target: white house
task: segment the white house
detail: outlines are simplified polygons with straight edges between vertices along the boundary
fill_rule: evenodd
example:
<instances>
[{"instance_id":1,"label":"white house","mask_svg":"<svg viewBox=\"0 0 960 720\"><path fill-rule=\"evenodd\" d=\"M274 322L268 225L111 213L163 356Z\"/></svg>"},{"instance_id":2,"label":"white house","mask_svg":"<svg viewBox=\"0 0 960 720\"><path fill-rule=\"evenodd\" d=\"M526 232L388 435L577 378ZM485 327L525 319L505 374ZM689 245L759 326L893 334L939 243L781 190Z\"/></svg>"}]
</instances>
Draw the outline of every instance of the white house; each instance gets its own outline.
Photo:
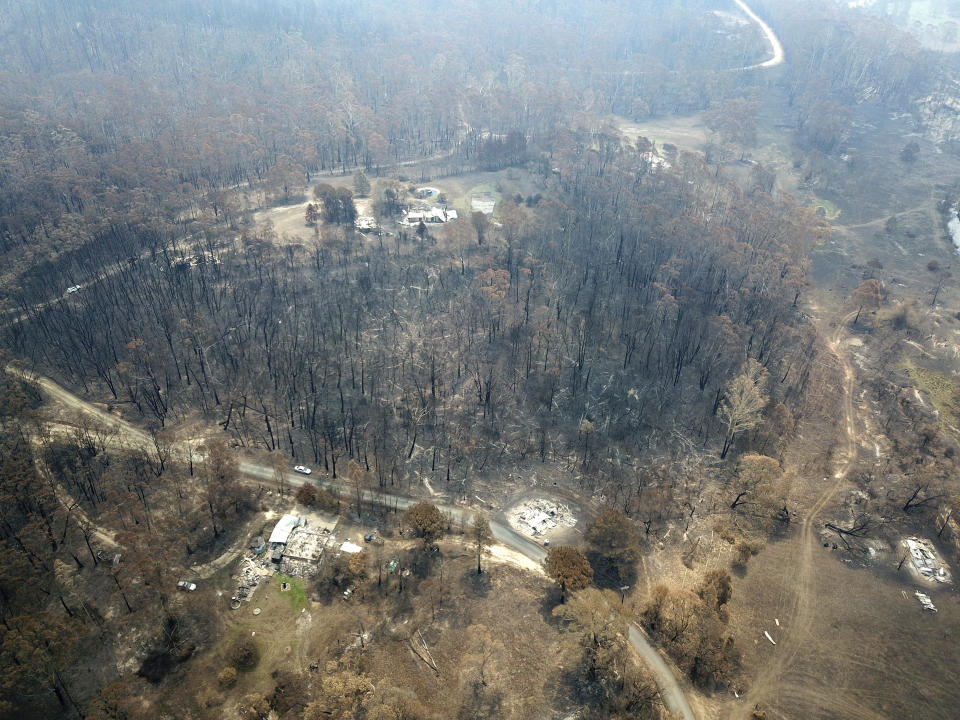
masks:
<instances>
[{"instance_id":1,"label":"white house","mask_svg":"<svg viewBox=\"0 0 960 720\"><path fill-rule=\"evenodd\" d=\"M457 210L448 210L437 207L433 207L429 210L422 210L412 211L408 213L405 219L405 224L410 225L417 225L422 221L425 223L445 223L457 219L458 215Z\"/></svg>"}]
</instances>

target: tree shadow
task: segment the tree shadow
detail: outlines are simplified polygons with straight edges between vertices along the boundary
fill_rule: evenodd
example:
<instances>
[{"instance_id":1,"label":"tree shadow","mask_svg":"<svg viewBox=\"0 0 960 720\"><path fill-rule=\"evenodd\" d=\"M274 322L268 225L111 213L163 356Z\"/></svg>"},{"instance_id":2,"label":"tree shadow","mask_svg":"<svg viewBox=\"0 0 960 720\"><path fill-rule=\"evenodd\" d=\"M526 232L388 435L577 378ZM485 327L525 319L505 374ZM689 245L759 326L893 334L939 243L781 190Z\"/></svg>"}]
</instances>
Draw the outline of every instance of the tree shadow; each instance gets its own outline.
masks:
<instances>
[{"instance_id":1,"label":"tree shadow","mask_svg":"<svg viewBox=\"0 0 960 720\"><path fill-rule=\"evenodd\" d=\"M172 671L175 666L173 657L168 649L159 649L151 652L142 662L137 674L144 678L150 683L155 684L160 682Z\"/></svg>"},{"instance_id":2,"label":"tree shadow","mask_svg":"<svg viewBox=\"0 0 960 720\"><path fill-rule=\"evenodd\" d=\"M542 597L539 604L539 610L540 614L547 623L552 626L557 626L561 621L553 615L553 611L557 606L561 604L561 593L558 586L552 584Z\"/></svg>"},{"instance_id":3,"label":"tree shadow","mask_svg":"<svg viewBox=\"0 0 960 720\"><path fill-rule=\"evenodd\" d=\"M192 655L196 647L194 643L181 644L179 623L174 617L168 616L164 620L160 646L153 649L142 662L136 673L153 684L159 683L180 664L187 661Z\"/></svg>"},{"instance_id":4,"label":"tree shadow","mask_svg":"<svg viewBox=\"0 0 960 720\"><path fill-rule=\"evenodd\" d=\"M499 690L488 686L482 686L477 682L473 682L472 687L473 692L465 699L456 716L457 720L476 720L480 718L491 718L500 717L503 700L503 695Z\"/></svg>"},{"instance_id":5,"label":"tree shadow","mask_svg":"<svg viewBox=\"0 0 960 720\"><path fill-rule=\"evenodd\" d=\"M430 574L433 567L436 562L442 560L443 555L435 545L426 549L417 548L410 550L408 557L408 568L413 576L421 580L427 578Z\"/></svg>"},{"instance_id":6,"label":"tree shadow","mask_svg":"<svg viewBox=\"0 0 960 720\"><path fill-rule=\"evenodd\" d=\"M478 597L486 598L492 588L492 578L490 572L485 569L479 576L476 572L475 568L471 567L462 576L462 583L464 587L468 588Z\"/></svg>"},{"instance_id":7,"label":"tree shadow","mask_svg":"<svg viewBox=\"0 0 960 720\"><path fill-rule=\"evenodd\" d=\"M588 560L594 571L594 583L600 588L618 591L625 586L634 586L637 581L636 565L630 565L626 567L620 567L608 558L595 551L588 551L587 556Z\"/></svg>"}]
</instances>

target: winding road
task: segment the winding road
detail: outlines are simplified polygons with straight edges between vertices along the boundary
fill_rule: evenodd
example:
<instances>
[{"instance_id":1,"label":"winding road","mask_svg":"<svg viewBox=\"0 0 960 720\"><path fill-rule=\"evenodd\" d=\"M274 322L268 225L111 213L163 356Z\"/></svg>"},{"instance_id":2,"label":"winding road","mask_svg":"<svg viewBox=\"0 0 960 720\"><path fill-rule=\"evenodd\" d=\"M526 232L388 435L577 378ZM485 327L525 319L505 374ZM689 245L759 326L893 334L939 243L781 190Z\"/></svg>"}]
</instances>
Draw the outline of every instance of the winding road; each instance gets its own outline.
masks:
<instances>
[{"instance_id":1,"label":"winding road","mask_svg":"<svg viewBox=\"0 0 960 720\"><path fill-rule=\"evenodd\" d=\"M696 720L696 716L688 703L683 685L672 668L650 641L639 626L630 622L627 635L632 646L653 673L665 706L675 720ZM99 423L124 436L135 445L153 449L153 443L149 434L133 425L84 401L49 378L33 374L9 365L7 371L35 384L57 403L92 417ZM504 519L490 519L491 532L496 540L538 563L542 563L547 553L542 546L512 529ZM761 30L771 48L772 56L764 62L739 68L743 71L775 67L783 63L785 55L782 45L773 30L742 0L733 0L740 8ZM818 513L837 490L839 482L824 491L805 522L802 535L803 549L801 573L810 571L811 537L811 524ZM238 465L241 475L260 484L274 482L274 467L243 459ZM364 501L405 509L421 500L391 493L364 491ZM847 427L850 435L852 408L851 398L852 370L845 362L845 377ZM456 506L436 505L440 510L457 522L474 514L475 510ZM287 473L285 480L293 488L306 482L301 475ZM798 593L795 616L802 620L808 609L801 600L802 593ZM768 675L779 673L794 655L787 655L774 667L769 668ZM835 477L839 481L844 479L852 464L851 460ZM318 484L343 489L338 485L326 479ZM835 353L840 339L839 330L832 344ZM851 446L847 458L852 458L855 450ZM19 322L24 317L15 317L12 322Z\"/></svg>"},{"instance_id":2,"label":"winding road","mask_svg":"<svg viewBox=\"0 0 960 720\"><path fill-rule=\"evenodd\" d=\"M92 418L100 425L110 429L126 439L131 446L153 450L153 441L148 433L128 422L100 409L79 397L49 378L28 372L10 364L6 371L33 383L55 403ZM695 720L695 716L685 696L683 686L671 668L637 625L630 623L628 640L653 673L665 705L676 720ZM490 521L491 532L496 540L538 563L542 563L547 553L541 545L514 530L501 516ZM422 500L388 492L365 490L363 496L365 502L404 510ZM247 479L261 485L275 482L273 466L241 459L238 463L239 472ZM453 521L468 520L477 510L470 508L439 504L436 506ZM285 480L290 487L298 487L307 482L303 476L295 473L286 473ZM318 485L343 490L344 485L326 479L315 481Z\"/></svg>"},{"instance_id":3,"label":"winding road","mask_svg":"<svg viewBox=\"0 0 960 720\"><path fill-rule=\"evenodd\" d=\"M664 704L676 720L695 720L695 716L686 698L683 686L672 669L652 644L639 626L631 622L629 626L628 635L630 643L652 672L659 688ZM543 546L515 531L504 519L490 519L491 531L495 539L538 563L542 563L546 556ZM390 493L366 491L363 498L364 502L380 504L399 509L405 509L422 500ZM241 473L265 481L273 481L273 469L245 461L240 463ZM469 520L476 511L468 508L437 504L438 509L454 521ZM292 484L300 485L304 483L303 477L290 475L287 479ZM326 487L343 489L340 485L328 480L318 483Z\"/></svg>"},{"instance_id":4,"label":"winding road","mask_svg":"<svg viewBox=\"0 0 960 720\"><path fill-rule=\"evenodd\" d=\"M752 9L742 0L733 0L747 16L755 23L759 26L771 48L772 54L771 58L761 63L747 66L740 69L745 70L760 69L774 67L781 64L784 60L785 54L782 45L776 35L767 23L754 13Z\"/></svg>"},{"instance_id":5,"label":"winding road","mask_svg":"<svg viewBox=\"0 0 960 720\"><path fill-rule=\"evenodd\" d=\"M672 668L668 665L636 623L629 623L629 642L645 662L653 674L660 691L661 698L673 718L691 720L695 720L695 715L686 698L683 687L678 680Z\"/></svg>"}]
</instances>

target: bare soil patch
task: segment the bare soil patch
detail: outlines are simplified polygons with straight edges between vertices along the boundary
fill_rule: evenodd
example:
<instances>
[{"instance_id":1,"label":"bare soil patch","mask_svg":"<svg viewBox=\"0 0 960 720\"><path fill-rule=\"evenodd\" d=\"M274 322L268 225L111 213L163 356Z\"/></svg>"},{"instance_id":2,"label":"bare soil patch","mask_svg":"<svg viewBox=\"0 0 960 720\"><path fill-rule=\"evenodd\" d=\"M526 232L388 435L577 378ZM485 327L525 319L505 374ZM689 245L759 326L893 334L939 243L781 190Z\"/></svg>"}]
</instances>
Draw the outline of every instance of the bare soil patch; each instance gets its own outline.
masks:
<instances>
[{"instance_id":1,"label":"bare soil patch","mask_svg":"<svg viewBox=\"0 0 960 720\"><path fill-rule=\"evenodd\" d=\"M701 151L707 140L706 129L702 122L699 114L690 116L652 119L639 122L633 122L623 118L617 120L618 129L630 142L635 143L639 137L645 137L656 145L661 150L665 144L672 144L682 149L690 151Z\"/></svg>"},{"instance_id":2,"label":"bare soil patch","mask_svg":"<svg viewBox=\"0 0 960 720\"><path fill-rule=\"evenodd\" d=\"M276 241L283 244L293 241L298 242L306 242L315 236L314 228L307 226L305 220L305 212L308 201L295 204L280 206L259 211L253 215L254 222L258 225L269 222L276 236Z\"/></svg>"}]
</instances>

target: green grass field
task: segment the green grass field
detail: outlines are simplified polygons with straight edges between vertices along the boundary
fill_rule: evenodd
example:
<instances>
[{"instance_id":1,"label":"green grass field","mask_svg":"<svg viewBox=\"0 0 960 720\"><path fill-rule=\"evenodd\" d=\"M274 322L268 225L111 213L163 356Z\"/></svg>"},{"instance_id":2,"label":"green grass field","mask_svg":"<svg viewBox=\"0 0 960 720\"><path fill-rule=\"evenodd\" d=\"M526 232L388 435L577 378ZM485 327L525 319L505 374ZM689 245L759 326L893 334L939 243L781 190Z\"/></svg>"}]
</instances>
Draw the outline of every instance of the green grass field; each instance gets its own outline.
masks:
<instances>
[{"instance_id":1,"label":"green grass field","mask_svg":"<svg viewBox=\"0 0 960 720\"><path fill-rule=\"evenodd\" d=\"M281 592L282 583L288 583L288 590L282 591L287 597L290 603L291 610L295 613L308 606L307 595L306 590L301 580L279 573L274 577L273 584L278 592Z\"/></svg>"},{"instance_id":2,"label":"green grass field","mask_svg":"<svg viewBox=\"0 0 960 720\"><path fill-rule=\"evenodd\" d=\"M939 412L941 425L960 425L960 380L948 374L917 366L909 362L904 364L904 369L916 384L918 388L930 401Z\"/></svg>"},{"instance_id":3,"label":"green grass field","mask_svg":"<svg viewBox=\"0 0 960 720\"><path fill-rule=\"evenodd\" d=\"M810 207L815 211L822 207L825 219L832 221L837 219L842 214L842 210L835 204L828 200L815 197Z\"/></svg>"}]
</instances>

